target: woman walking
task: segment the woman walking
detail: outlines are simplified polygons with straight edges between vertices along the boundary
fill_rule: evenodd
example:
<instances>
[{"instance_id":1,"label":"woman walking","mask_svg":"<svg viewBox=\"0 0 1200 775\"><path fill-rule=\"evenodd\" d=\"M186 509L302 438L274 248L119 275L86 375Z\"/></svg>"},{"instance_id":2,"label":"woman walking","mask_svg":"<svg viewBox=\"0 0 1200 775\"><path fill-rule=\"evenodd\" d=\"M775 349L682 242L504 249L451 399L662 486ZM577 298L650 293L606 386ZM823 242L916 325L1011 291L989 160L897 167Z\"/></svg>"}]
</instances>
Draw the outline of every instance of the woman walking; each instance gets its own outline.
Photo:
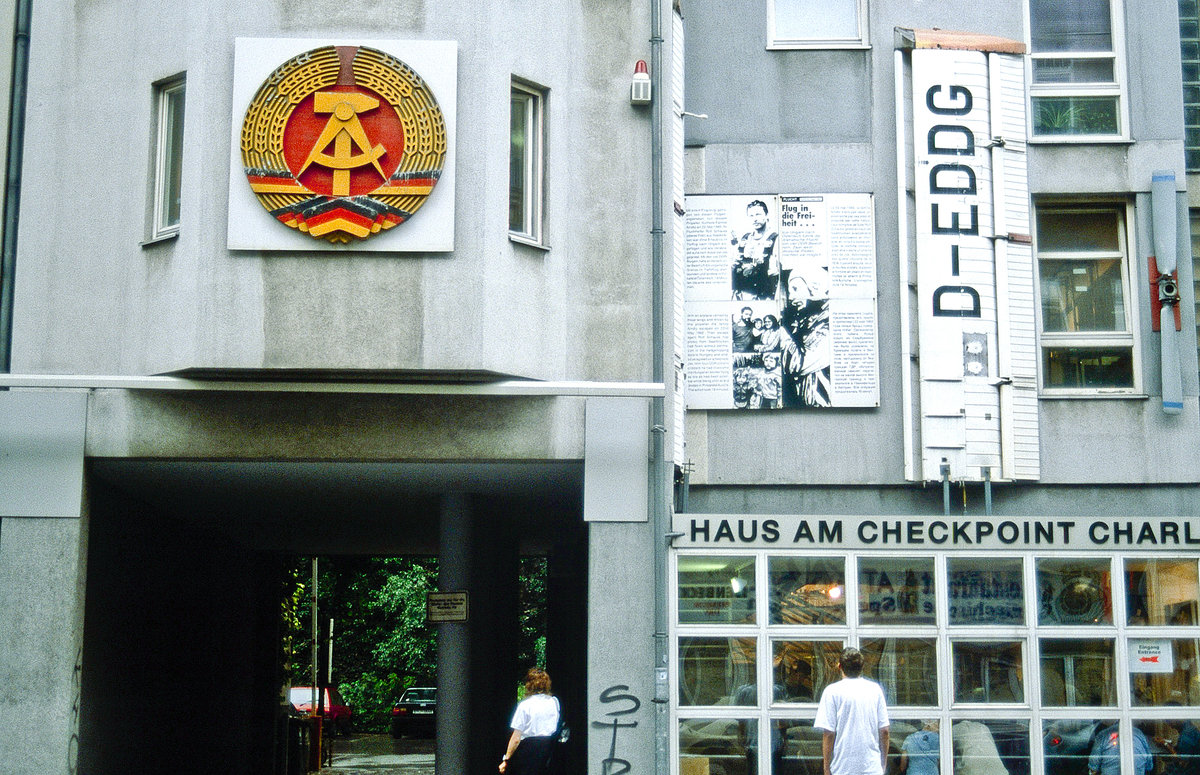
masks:
<instances>
[{"instance_id":1,"label":"woman walking","mask_svg":"<svg viewBox=\"0 0 1200 775\"><path fill-rule=\"evenodd\" d=\"M512 731L505 754L499 765L499 772L508 775L544 775L549 772L551 756L558 732L561 709L557 699L551 693L551 683L549 675L541 668L530 668L525 677L525 698L518 704L511 723Z\"/></svg>"}]
</instances>

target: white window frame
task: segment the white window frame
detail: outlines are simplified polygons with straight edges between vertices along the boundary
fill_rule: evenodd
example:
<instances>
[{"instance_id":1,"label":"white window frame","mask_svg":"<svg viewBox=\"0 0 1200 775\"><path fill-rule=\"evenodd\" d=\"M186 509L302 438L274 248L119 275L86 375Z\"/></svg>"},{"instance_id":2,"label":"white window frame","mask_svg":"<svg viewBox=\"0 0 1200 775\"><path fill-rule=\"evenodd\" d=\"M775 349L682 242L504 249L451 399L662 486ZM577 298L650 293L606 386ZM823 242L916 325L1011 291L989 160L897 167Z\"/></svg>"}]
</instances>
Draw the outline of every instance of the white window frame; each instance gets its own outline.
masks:
<instances>
[{"instance_id":1,"label":"white window frame","mask_svg":"<svg viewBox=\"0 0 1200 775\"><path fill-rule=\"evenodd\" d=\"M545 248L544 235L545 105L546 101L546 90L531 83L513 78L511 85L510 109L515 112L520 101L525 129L526 145L521 173L522 223L514 225L511 210L515 169L510 135L510 202L509 237L513 241ZM510 116L510 134L512 126Z\"/></svg>"},{"instance_id":2,"label":"white window frame","mask_svg":"<svg viewBox=\"0 0 1200 775\"><path fill-rule=\"evenodd\" d=\"M1200 640L1200 625L1147 626L1128 624L1126 564L1129 560L1158 559L1196 561L1186 548L1150 554L1132 549L1057 552L1049 547L986 553L981 550L916 550L915 557L933 557L936 588L936 625L864 624L858 611L857 569L864 560L908 558L903 548L887 552L837 548L821 554L779 548L751 550L716 547L672 550L669 560L670 746L672 772L680 772L680 723L689 720L748 721L758 725L758 740L768 739L770 722L780 719L812 724L818 702L789 703L763 699L768 694L760 689L756 705L682 705L680 701L680 640L687 637L702 637L753 640L756 646L756 676L759 689L773 685L773 643L778 640L821 641L834 640L858 647L869 638L931 639L936 645L937 674L930 676L938 699L936 706L888 706L892 721L938 718L944 731L963 720L1013 720L1027 723L1030 773L1045 772L1045 750L1041 743L1047 721L1117 719L1127 740L1132 723L1194 717L1198 706L1136 705L1131 697L1130 642L1142 640ZM681 556L743 556L756 559L756 621L752 623L688 624L679 623L678 566ZM835 625L771 625L768 616L770 602L768 560L777 557L841 558L845 563L846 623ZM1019 624L953 624L948 621L948 564L952 559L1018 559L1021 563L1024 621ZM1108 564L1111 622L1085 625L1039 624L1038 560L1064 557ZM1113 699L1109 705L1050 706L1043 703L1042 643L1068 639L1113 642ZM963 641L1020 642L1024 698L1017 702L972 703L955 699L953 645ZM1121 746L1122 773L1132 772L1133 746ZM951 735L942 734L941 762L952 761ZM769 772L769 746L759 746L759 772Z\"/></svg>"},{"instance_id":3,"label":"white window frame","mask_svg":"<svg viewBox=\"0 0 1200 775\"><path fill-rule=\"evenodd\" d=\"M855 6L858 34L852 37L838 38L807 38L785 37L776 34L776 21L777 15L776 4L781 0L767 0L767 19L768 23L767 38L767 50L786 49L869 49L868 20L868 9L867 0L837 0Z\"/></svg>"},{"instance_id":4,"label":"white window frame","mask_svg":"<svg viewBox=\"0 0 1200 775\"><path fill-rule=\"evenodd\" d=\"M1040 52L1034 49L1032 38L1032 12L1027 1L1024 10L1030 52L1027 63L1029 138L1032 143L1064 143L1129 142L1130 138L1125 49L1124 0L1108 0L1112 43L1112 51ZM1111 98L1116 102L1117 131L1113 133L1091 134L1069 132L1059 133L1037 133L1037 101L1046 98L1086 98L1090 97ZM1089 83L1036 83L1034 78L1036 62L1057 59L1088 60L1113 60L1113 81Z\"/></svg>"},{"instance_id":5,"label":"white window frame","mask_svg":"<svg viewBox=\"0 0 1200 775\"><path fill-rule=\"evenodd\" d=\"M1037 278L1035 284L1038 339L1039 391L1043 397L1071 397L1142 396L1139 340L1135 332L1139 330L1137 299L1142 297L1134 287L1131 263L1133 259L1129 246L1136 244L1132 231L1133 215L1131 203L1115 201L1053 201L1035 202L1035 263ZM1117 258L1121 261L1122 296L1126 326L1126 332L1047 332L1044 325L1041 275L1043 260L1098 259ZM1061 387L1048 385L1045 370L1045 352L1048 348L1129 347L1131 360L1131 386L1103 388ZM1113 251L1044 252L1038 242L1036 213L1045 209L1077 213L1105 211L1117 213L1118 251Z\"/></svg>"},{"instance_id":6,"label":"white window frame","mask_svg":"<svg viewBox=\"0 0 1200 775\"><path fill-rule=\"evenodd\" d=\"M182 73L154 84L154 163L151 217L149 240L157 240L177 236L180 228L179 202L182 190L183 123L186 113L186 79ZM176 204L172 209L172 199Z\"/></svg>"}]
</instances>

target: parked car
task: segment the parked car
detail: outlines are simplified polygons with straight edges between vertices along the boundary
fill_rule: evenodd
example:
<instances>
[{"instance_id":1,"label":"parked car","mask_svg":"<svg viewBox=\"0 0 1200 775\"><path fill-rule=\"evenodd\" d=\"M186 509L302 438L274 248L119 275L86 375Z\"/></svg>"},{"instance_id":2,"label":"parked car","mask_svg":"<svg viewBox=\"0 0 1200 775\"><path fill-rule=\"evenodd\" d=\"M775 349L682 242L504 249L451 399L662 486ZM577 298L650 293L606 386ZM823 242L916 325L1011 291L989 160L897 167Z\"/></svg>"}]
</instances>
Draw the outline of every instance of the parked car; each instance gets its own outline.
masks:
<instances>
[{"instance_id":1,"label":"parked car","mask_svg":"<svg viewBox=\"0 0 1200 775\"><path fill-rule=\"evenodd\" d=\"M331 723L336 734L348 735L351 729L352 709L346 703L336 688L326 686L325 693L323 717L326 723ZM292 705L300 712L307 715L312 712L313 691L311 687L299 686L290 688L289 699Z\"/></svg>"},{"instance_id":2,"label":"parked car","mask_svg":"<svg viewBox=\"0 0 1200 775\"><path fill-rule=\"evenodd\" d=\"M433 687L411 687L405 691L392 709L391 730L392 736L397 739L406 734L423 733L433 733L436 725L436 701L437 689Z\"/></svg>"}]
</instances>

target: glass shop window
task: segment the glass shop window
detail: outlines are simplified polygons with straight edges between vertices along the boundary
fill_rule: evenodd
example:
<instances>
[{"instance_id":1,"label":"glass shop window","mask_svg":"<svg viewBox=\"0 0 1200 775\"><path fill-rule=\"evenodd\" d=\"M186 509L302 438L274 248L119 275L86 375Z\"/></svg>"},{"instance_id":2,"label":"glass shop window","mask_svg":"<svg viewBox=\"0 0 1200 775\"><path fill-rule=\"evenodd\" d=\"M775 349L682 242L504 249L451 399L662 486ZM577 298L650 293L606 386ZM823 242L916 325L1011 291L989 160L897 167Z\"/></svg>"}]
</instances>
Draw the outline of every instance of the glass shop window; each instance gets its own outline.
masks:
<instances>
[{"instance_id":1,"label":"glass shop window","mask_svg":"<svg viewBox=\"0 0 1200 775\"><path fill-rule=\"evenodd\" d=\"M1126 579L1127 623L1132 626L1187 626L1197 624L1198 577L1196 560L1184 560L1164 559L1127 559L1124 564Z\"/></svg>"},{"instance_id":2,"label":"glass shop window","mask_svg":"<svg viewBox=\"0 0 1200 775\"><path fill-rule=\"evenodd\" d=\"M788 703L816 703L825 687L841 678L838 666L839 656L845 644L840 640L813 641L809 640L776 640L772 642L773 654L773 678L776 701Z\"/></svg>"},{"instance_id":3,"label":"glass shop window","mask_svg":"<svg viewBox=\"0 0 1200 775\"><path fill-rule=\"evenodd\" d=\"M860 622L865 625L882 624L934 624L936 620L936 603L933 558L862 558L859 563L858 581Z\"/></svg>"},{"instance_id":4,"label":"glass shop window","mask_svg":"<svg viewBox=\"0 0 1200 775\"><path fill-rule=\"evenodd\" d=\"M1081 559L1043 558L1037 561L1038 607L1038 624L1043 625L1095 625L1112 623L1111 567L1107 558Z\"/></svg>"},{"instance_id":5,"label":"glass shop window","mask_svg":"<svg viewBox=\"0 0 1200 775\"><path fill-rule=\"evenodd\" d=\"M1175 773L1182 775L1192 775L1200 771L1200 719L1192 716L1183 718L1142 720L1135 720L1132 725L1135 738L1135 770L1138 763L1146 764L1145 751L1150 752L1149 775L1168 775ZM1136 775L1143 775L1147 770L1140 770Z\"/></svg>"},{"instance_id":6,"label":"glass shop window","mask_svg":"<svg viewBox=\"0 0 1200 775\"><path fill-rule=\"evenodd\" d=\"M755 561L753 557L742 556L736 557L687 556L680 558L678 568L678 619L680 623L717 624L740 623L754 623L756 619Z\"/></svg>"},{"instance_id":7,"label":"glass shop window","mask_svg":"<svg viewBox=\"0 0 1200 775\"><path fill-rule=\"evenodd\" d=\"M1197 640L1193 638L1183 639L1139 639L1128 640L1132 705L1146 707L1179 706L1200 706L1200 671L1197 664Z\"/></svg>"},{"instance_id":8,"label":"glass shop window","mask_svg":"<svg viewBox=\"0 0 1200 775\"><path fill-rule=\"evenodd\" d=\"M1106 735L1110 741L1117 726L1116 719L1109 718L1100 720L1082 719L1043 720L1043 735L1045 771L1048 775L1089 775L1090 763L1100 764L1100 755L1093 761L1092 752ZM1114 768L1113 758L1110 754L1102 775L1118 775L1119 765Z\"/></svg>"},{"instance_id":9,"label":"glass shop window","mask_svg":"<svg viewBox=\"0 0 1200 775\"><path fill-rule=\"evenodd\" d=\"M1030 775L1029 721L1022 719L985 718L957 720L951 726L954 775Z\"/></svg>"},{"instance_id":10,"label":"glass shop window","mask_svg":"<svg viewBox=\"0 0 1200 775\"><path fill-rule=\"evenodd\" d=\"M769 560L770 608L770 623L785 625L823 625L846 624L845 588L845 560L839 558L772 557Z\"/></svg>"},{"instance_id":11,"label":"glass shop window","mask_svg":"<svg viewBox=\"0 0 1200 775\"><path fill-rule=\"evenodd\" d=\"M1025 703L1023 675L1022 641L956 641L952 643L953 678L955 685L954 699L956 703Z\"/></svg>"},{"instance_id":12,"label":"glass shop window","mask_svg":"<svg viewBox=\"0 0 1200 775\"><path fill-rule=\"evenodd\" d=\"M1114 639L1039 639L1041 674L1042 704L1048 706L1110 706L1116 704Z\"/></svg>"},{"instance_id":13,"label":"glass shop window","mask_svg":"<svg viewBox=\"0 0 1200 775\"><path fill-rule=\"evenodd\" d=\"M887 775L939 775L940 758L940 720L935 717L924 719L890 717L891 725L889 731L889 766Z\"/></svg>"},{"instance_id":14,"label":"glass shop window","mask_svg":"<svg viewBox=\"0 0 1200 775\"><path fill-rule=\"evenodd\" d=\"M687 706L731 705L753 707L758 703L756 668L756 638L686 637L679 639L679 704Z\"/></svg>"},{"instance_id":15,"label":"glass shop window","mask_svg":"<svg viewBox=\"0 0 1200 775\"><path fill-rule=\"evenodd\" d=\"M935 639L901 638L872 638L863 640L860 648L864 657L864 674L880 683L883 688L888 705L921 706L934 706L938 705L937 692L937 647Z\"/></svg>"},{"instance_id":16,"label":"glass shop window","mask_svg":"<svg viewBox=\"0 0 1200 775\"><path fill-rule=\"evenodd\" d=\"M973 558L952 558L947 561L949 605L948 612L950 625L1020 625L1025 623L1024 606L1024 585L1021 559Z\"/></svg>"},{"instance_id":17,"label":"glass shop window","mask_svg":"<svg viewBox=\"0 0 1200 775\"><path fill-rule=\"evenodd\" d=\"M678 728L678 738L680 761L680 775L710 775L715 772L723 772L729 775L748 775L747 730L758 722L751 718L738 719L720 718L691 718L680 720Z\"/></svg>"}]
</instances>

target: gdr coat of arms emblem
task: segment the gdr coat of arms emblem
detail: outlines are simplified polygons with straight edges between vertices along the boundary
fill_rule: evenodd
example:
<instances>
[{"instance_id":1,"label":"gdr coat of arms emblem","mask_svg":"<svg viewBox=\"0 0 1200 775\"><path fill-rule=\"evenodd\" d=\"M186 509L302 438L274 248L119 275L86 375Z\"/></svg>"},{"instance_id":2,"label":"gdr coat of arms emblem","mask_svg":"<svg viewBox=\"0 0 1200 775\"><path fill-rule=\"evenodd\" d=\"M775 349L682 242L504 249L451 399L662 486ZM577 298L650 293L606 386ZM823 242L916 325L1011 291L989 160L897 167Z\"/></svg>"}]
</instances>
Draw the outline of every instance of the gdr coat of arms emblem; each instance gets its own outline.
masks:
<instances>
[{"instance_id":1,"label":"gdr coat of arms emblem","mask_svg":"<svg viewBox=\"0 0 1200 775\"><path fill-rule=\"evenodd\" d=\"M326 46L297 55L273 71L251 100L241 127L241 152L246 176L257 199L278 221L313 237L341 243L364 239L404 222L421 207L437 183L446 160L447 142L446 122L434 96L422 78L409 66L387 53L364 46Z\"/></svg>"}]
</instances>

